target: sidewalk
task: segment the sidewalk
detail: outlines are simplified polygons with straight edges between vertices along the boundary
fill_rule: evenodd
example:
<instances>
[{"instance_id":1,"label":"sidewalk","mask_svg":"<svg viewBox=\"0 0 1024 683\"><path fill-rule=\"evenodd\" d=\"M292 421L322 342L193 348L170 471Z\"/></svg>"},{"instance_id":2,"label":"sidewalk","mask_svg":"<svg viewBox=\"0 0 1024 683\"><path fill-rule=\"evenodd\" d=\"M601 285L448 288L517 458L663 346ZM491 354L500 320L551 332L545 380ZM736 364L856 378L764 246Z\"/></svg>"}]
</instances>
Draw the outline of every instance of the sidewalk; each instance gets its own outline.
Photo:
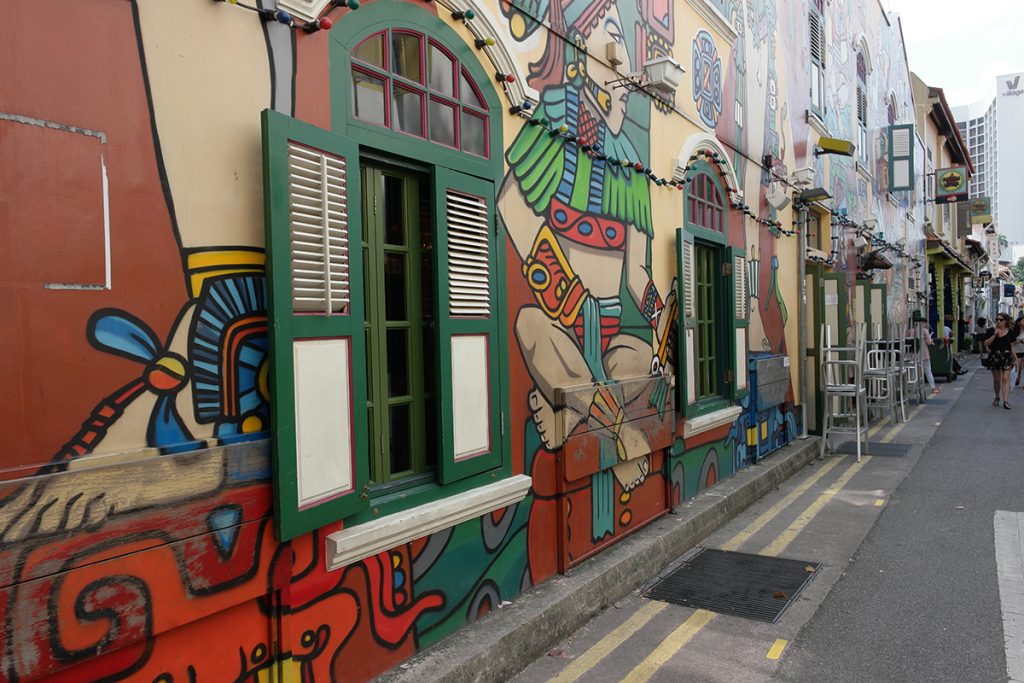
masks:
<instances>
[{"instance_id":1,"label":"sidewalk","mask_svg":"<svg viewBox=\"0 0 1024 683\"><path fill-rule=\"evenodd\" d=\"M460 630L457 634L428 649L380 677L380 681L408 683L426 681L487 681L508 680L534 659L545 654L549 648L569 636L604 609L620 601L687 551L801 470L817 456L819 445L817 437L795 442L702 493L682 507L575 568L568 575L556 577L525 593L512 605Z\"/></svg>"}]
</instances>

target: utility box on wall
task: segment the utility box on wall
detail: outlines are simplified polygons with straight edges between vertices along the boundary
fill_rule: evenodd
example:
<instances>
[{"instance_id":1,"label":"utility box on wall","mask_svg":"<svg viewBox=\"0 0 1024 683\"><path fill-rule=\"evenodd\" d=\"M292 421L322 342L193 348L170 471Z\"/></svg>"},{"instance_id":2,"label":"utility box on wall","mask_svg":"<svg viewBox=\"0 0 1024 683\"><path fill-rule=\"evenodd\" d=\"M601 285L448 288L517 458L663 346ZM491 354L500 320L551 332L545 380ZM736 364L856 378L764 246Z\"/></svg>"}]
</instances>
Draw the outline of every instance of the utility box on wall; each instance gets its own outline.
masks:
<instances>
[{"instance_id":1,"label":"utility box on wall","mask_svg":"<svg viewBox=\"0 0 1024 683\"><path fill-rule=\"evenodd\" d=\"M749 364L750 382L750 393L743 417L746 430L747 461L744 465L761 460L773 451L787 444L792 438L786 419L786 396L790 386L790 363L787 355L752 354Z\"/></svg>"}]
</instances>

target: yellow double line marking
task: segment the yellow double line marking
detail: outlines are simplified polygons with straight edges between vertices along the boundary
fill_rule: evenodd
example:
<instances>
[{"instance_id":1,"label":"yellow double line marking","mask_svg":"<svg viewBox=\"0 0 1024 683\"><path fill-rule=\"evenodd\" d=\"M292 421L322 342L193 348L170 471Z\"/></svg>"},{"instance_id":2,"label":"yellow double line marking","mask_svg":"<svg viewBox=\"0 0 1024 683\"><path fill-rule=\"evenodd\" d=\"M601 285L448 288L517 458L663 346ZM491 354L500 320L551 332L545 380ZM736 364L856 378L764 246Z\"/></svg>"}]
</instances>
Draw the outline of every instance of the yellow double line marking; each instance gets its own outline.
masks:
<instances>
[{"instance_id":1,"label":"yellow double line marking","mask_svg":"<svg viewBox=\"0 0 1024 683\"><path fill-rule=\"evenodd\" d=\"M646 604L618 627L601 639L551 680L560 683L571 683L590 670L668 606L664 603L652 602ZM658 646L623 679L624 683L644 683L716 616L710 611L699 609L668 635ZM788 494L721 546L724 550L736 550L842 462L845 457L836 457L825 464ZM865 456L860 463L854 463L791 524L771 543L762 550L761 554L776 555L784 550L834 495L842 489L871 458ZM784 644L777 649L780 656Z\"/></svg>"}]
</instances>

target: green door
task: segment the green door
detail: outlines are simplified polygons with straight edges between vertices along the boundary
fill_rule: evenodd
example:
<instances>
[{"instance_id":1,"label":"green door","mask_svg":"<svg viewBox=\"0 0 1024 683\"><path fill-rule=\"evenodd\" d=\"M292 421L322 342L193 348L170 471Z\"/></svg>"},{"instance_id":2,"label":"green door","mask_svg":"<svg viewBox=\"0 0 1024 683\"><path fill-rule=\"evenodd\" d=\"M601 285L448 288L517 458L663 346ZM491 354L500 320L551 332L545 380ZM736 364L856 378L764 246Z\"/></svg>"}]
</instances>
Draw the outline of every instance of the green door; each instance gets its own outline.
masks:
<instances>
[{"instance_id":1,"label":"green door","mask_svg":"<svg viewBox=\"0 0 1024 683\"><path fill-rule=\"evenodd\" d=\"M808 411L808 431L814 434L820 434L823 406L820 390L820 379L819 372L821 359L820 350L823 336L829 346L846 346L848 341L849 313L845 273L825 272L821 266L814 266L807 269L807 281L809 308L807 320L808 328L807 332L808 350L807 369L809 398L808 407L813 405L813 409ZM823 335L823 324L826 331Z\"/></svg>"}]
</instances>

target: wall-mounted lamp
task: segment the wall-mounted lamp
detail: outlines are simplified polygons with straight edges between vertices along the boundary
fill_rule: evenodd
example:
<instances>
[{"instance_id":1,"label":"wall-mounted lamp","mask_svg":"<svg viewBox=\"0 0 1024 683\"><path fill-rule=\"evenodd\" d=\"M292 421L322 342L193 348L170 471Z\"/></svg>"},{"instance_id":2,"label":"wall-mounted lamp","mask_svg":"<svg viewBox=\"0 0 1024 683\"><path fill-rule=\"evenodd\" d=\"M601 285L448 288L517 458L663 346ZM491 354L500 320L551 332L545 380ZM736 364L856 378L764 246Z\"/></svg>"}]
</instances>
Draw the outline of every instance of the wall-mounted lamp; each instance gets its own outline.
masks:
<instances>
[{"instance_id":1,"label":"wall-mounted lamp","mask_svg":"<svg viewBox=\"0 0 1024 683\"><path fill-rule=\"evenodd\" d=\"M814 155L817 156L825 154L835 154L848 157L852 157L855 152L855 146L853 142L836 138L823 137L818 139L818 142L814 149Z\"/></svg>"},{"instance_id":2,"label":"wall-mounted lamp","mask_svg":"<svg viewBox=\"0 0 1024 683\"><path fill-rule=\"evenodd\" d=\"M803 189L797 196L797 200L803 203L808 203L832 198L832 195L825 189L821 187L812 187L814 188Z\"/></svg>"},{"instance_id":3,"label":"wall-mounted lamp","mask_svg":"<svg viewBox=\"0 0 1024 683\"><path fill-rule=\"evenodd\" d=\"M786 193L776 183L771 183L766 191L765 196L766 201L777 211L783 211L788 205L790 200Z\"/></svg>"},{"instance_id":4,"label":"wall-mounted lamp","mask_svg":"<svg viewBox=\"0 0 1024 683\"><path fill-rule=\"evenodd\" d=\"M804 167L793 172L791 178L792 184L798 187L803 188L809 187L813 183L814 177L814 169L810 167Z\"/></svg>"},{"instance_id":5,"label":"wall-mounted lamp","mask_svg":"<svg viewBox=\"0 0 1024 683\"><path fill-rule=\"evenodd\" d=\"M672 98L682 82L685 69L677 61L670 57L665 56L648 61L644 66L641 72L634 74L628 74L617 79L606 81L604 85L611 85L615 88L625 87L632 91L643 89L650 89L656 91L655 96L660 95Z\"/></svg>"},{"instance_id":6,"label":"wall-mounted lamp","mask_svg":"<svg viewBox=\"0 0 1024 683\"><path fill-rule=\"evenodd\" d=\"M890 269L893 267L892 261L880 250L875 250L867 254L860 260L861 270Z\"/></svg>"}]
</instances>

